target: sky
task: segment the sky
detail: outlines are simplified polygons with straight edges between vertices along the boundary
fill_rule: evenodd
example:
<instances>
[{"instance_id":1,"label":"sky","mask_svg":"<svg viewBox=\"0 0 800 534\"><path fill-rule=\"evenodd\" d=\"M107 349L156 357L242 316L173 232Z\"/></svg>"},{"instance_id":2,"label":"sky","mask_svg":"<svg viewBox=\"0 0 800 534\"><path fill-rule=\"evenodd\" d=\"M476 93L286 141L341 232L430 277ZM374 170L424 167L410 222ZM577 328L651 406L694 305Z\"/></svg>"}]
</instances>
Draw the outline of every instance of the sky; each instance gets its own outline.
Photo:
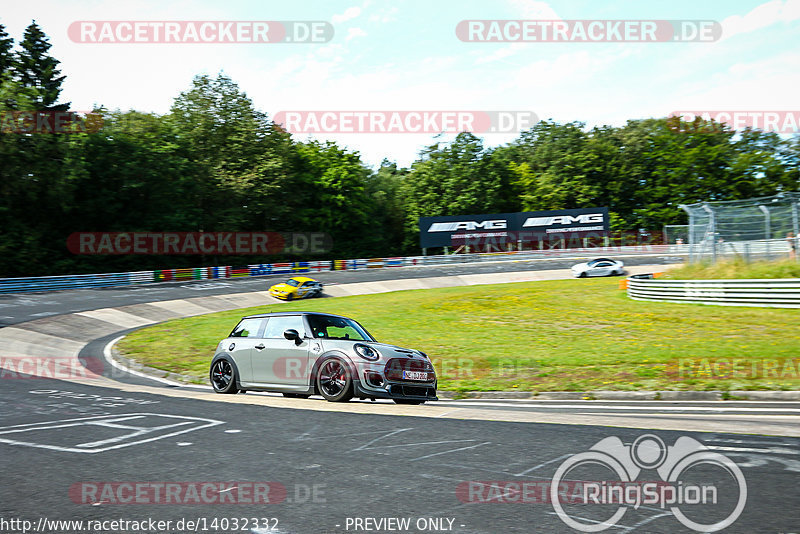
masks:
<instances>
[{"instance_id":1,"label":"sky","mask_svg":"<svg viewBox=\"0 0 800 534\"><path fill-rule=\"evenodd\" d=\"M622 125L630 119L666 116L677 110L799 110L800 69L800 0L694 0L650 1L418 0L293 0L200 0L196 1L106 0L71 1L67 0L0 0L0 22L17 42L34 18L52 42L51 54L61 61L61 72L67 76L61 98L75 110L86 110L102 104L105 108L167 113L175 97L190 88L194 75L223 73L234 80L260 110L272 117L282 111L438 111L465 110L534 112L539 118L561 122L580 121L588 125ZM463 42L456 36L456 27L461 20L536 20L709 20L721 23L722 37L712 42L504 42ZM72 41L67 29L75 21L328 21L334 29L333 38L326 43L85 43ZM385 158L407 167L424 148L453 136L427 133L339 133L313 135L360 153L367 165L376 166ZM487 147L511 142L520 132L480 134Z\"/></svg>"}]
</instances>

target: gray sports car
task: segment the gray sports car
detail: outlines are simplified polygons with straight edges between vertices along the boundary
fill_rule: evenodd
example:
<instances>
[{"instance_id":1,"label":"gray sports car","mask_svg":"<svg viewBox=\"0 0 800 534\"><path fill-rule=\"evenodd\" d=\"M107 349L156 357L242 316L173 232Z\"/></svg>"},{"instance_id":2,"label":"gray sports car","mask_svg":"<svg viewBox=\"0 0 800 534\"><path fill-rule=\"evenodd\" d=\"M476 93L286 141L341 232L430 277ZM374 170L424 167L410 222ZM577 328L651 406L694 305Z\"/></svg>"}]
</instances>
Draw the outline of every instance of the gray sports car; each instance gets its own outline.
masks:
<instances>
[{"instance_id":1,"label":"gray sports car","mask_svg":"<svg viewBox=\"0 0 800 534\"><path fill-rule=\"evenodd\" d=\"M251 390L280 392L289 397L307 398L317 393L329 401L346 401L355 396L362 399L387 398L399 404L420 404L428 400L436 400L437 378L429 357L422 352L377 342L358 322L342 316L313 312L279 312L244 317L227 338L219 343L210 366L210 380L215 392L229 394Z\"/></svg>"},{"instance_id":2,"label":"gray sports car","mask_svg":"<svg viewBox=\"0 0 800 534\"><path fill-rule=\"evenodd\" d=\"M590 261L573 265L571 269L573 276L579 278L583 278L593 276L613 276L625 274L623 261L607 258L597 258Z\"/></svg>"}]
</instances>

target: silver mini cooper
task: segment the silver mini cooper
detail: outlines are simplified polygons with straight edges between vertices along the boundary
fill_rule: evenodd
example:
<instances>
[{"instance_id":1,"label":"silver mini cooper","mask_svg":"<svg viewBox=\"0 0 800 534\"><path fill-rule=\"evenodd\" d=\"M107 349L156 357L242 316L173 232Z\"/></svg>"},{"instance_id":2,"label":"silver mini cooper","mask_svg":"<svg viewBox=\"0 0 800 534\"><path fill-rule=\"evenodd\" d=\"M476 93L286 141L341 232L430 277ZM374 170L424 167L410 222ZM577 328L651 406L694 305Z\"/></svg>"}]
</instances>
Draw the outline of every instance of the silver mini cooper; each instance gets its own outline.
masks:
<instances>
[{"instance_id":1,"label":"silver mini cooper","mask_svg":"<svg viewBox=\"0 0 800 534\"><path fill-rule=\"evenodd\" d=\"M424 353L377 342L358 322L342 316L312 312L280 312L243 317L227 338L218 344L210 369L210 380L215 392L233 394L250 390L281 392L288 397L306 398L317 393L329 401L346 401L355 396L362 399L386 398L400 404L420 404L428 400L436 400L437 377L430 360Z\"/></svg>"}]
</instances>

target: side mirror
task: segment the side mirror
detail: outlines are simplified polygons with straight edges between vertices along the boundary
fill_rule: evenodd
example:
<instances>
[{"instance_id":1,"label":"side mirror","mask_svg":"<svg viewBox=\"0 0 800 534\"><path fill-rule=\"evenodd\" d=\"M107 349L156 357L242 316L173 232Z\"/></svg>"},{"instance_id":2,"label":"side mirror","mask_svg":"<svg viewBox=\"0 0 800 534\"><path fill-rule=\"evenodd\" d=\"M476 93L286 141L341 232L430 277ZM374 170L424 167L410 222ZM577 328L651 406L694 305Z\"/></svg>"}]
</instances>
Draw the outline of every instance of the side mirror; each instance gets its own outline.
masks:
<instances>
[{"instance_id":1,"label":"side mirror","mask_svg":"<svg viewBox=\"0 0 800 534\"><path fill-rule=\"evenodd\" d=\"M284 337L288 340L294 340L296 345L302 343L302 340L297 330L293 329L288 329L283 332Z\"/></svg>"}]
</instances>

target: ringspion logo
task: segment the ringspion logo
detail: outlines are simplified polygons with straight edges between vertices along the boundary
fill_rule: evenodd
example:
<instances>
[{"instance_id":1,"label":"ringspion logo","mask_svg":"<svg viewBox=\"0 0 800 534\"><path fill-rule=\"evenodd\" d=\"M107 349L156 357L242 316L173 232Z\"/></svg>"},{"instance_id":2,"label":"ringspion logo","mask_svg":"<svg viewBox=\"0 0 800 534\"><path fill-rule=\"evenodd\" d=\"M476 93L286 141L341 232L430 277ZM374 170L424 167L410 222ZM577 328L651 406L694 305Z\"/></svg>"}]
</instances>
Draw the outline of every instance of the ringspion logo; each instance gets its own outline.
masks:
<instances>
[{"instance_id":1,"label":"ringspion logo","mask_svg":"<svg viewBox=\"0 0 800 534\"><path fill-rule=\"evenodd\" d=\"M679 437L672 446L667 446L660 437L651 434L640 435L631 445L625 445L620 438L614 436L602 439L587 451L570 456L556 470L550 486L550 501L557 515L569 527L582 532L599 532L614 527L629 510L647 506L668 510L685 527L700 532L715 532L726 528L735 522L743 511L747 498L747 484L741 469L728 457L710 450L697 440L686 436ZM585 479L583 474L590 469L596 474L600 469L610 473L610 477L583 483L574 507L566 507L559 497L559 489L564 481ZM655 471L662 481L633 485L644 471ZM603 515L599 518L588 518L587 505L593 505L592 509Z\"/></svg>"}]
</instances>

